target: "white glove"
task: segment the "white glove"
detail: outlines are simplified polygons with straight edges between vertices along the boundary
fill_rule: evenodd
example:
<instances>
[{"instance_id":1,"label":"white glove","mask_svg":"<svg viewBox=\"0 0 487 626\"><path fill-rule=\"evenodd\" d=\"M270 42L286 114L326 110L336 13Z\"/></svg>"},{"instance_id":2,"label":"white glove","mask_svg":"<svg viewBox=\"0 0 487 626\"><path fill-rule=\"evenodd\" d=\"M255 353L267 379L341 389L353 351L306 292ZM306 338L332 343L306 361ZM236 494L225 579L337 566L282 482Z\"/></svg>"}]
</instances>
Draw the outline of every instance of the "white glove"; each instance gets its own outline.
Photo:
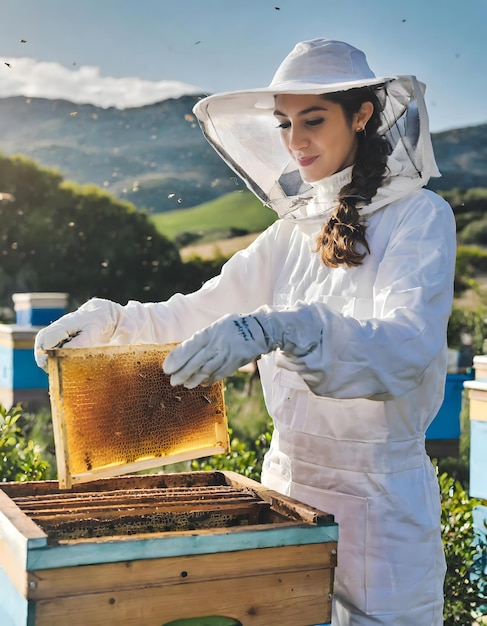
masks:
<instances>
[{"instance_id":1,"label":"white glove","mask_svg":"<svg viewBox=\"0 0 487 626\"><path fill-rule=\"evenodd\" d=\"M228 315L221 318L211 325L202 330L197 332L190 338L175 348L166 358L163 366L165 373L171 376L171 384L175 386L183 384L188 388L193 388L200 384L208 385L234 373L238 368L252 361L261 355L269 351L269 346L263 329L255 316Z\"/></svg>"},{"instance_id":2,"label":"white glove","mask_svg":"<svg viewBox=\"0 0 487 626\"><path fill-rule=\"evenodd\" d=\"M188 388L193 388L200 384L209 385L234 373L237 369L262 355L279 348L290 355L299 357L307 354L322 344L321 329L310 338L309 325L306 329L309 318L309 307L305 306L300 309L277 311L261 310L249 315L229 315L223 317L204 329L196 333L173 350L165 360L163 367L165 373L171 376L171 385L182 385ZM303 325L306 330L303 334Z\"/></svg>"},{"instance_id":3,"label":"white glove","mask_svg":"<svg viewBox=\"0 0 487 626\"><path fill-rule=\"evenodd\" d=\"M35 359L38 366L45 370L47 369L47 357L46 350L60 348L65 346L71 348L90 347L108 344L116 326L117 316L117 304L107 300L95 298L85 303L77 310L62 317L40 331L36 336L34 349Z\"/></svg>"}]
</instances>

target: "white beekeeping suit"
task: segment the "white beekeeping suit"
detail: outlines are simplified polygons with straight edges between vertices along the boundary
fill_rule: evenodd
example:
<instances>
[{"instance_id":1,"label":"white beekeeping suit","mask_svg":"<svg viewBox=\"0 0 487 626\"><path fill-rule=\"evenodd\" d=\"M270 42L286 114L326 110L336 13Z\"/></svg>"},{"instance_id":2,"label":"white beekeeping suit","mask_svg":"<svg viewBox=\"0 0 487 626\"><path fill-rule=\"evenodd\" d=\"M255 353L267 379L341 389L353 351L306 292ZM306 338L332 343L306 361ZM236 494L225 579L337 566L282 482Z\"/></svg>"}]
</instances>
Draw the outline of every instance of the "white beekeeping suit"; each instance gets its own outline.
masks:
<instances>
[{"instance_id":1,"label":"white beekeeping suit","mask_svg":"<svg viewBox=\"0 0 487 626\"><path fill-rule=\"evenodd\" d=\"M275 426L271 446L264 463L262 482L271 488L335 515L340 528L332 626L439 626L442 622L444 560L440 532L440 497L435 473L424 449L425 432L442 403L447 361L446 329L452 303L455 256L455 227L452 209L438 195L423 189L430 177L438 175L431 146L422 85L413 77L375 78L361 52L346 44L325 39L300 43L283 62L269 88L211 96L196 104L195 112L210 143L262 201L276 210L281 217L246 249L232 256L220 274L191 295L177 294L165 303L119 305L96 298L39 333L36 348L43 351L79 332L66 346L185 341L169 367L175 382L191 385L223 377L245 362L261 354L259 365L266 404ZM336 206L338 191L351 180L353 165L311 185L304 184L276 132L272 111L274 94L326 94L366 85L375 87L382 104L382 130L393 148L387 162L387 176L371 202L361 207L370 251L358 267L327 267L315 251L317 234ZM185 350L192 350L191 366L186 364ZM231 339L232 328L240 333L240 339Z\"/></svg>"}]
</instances>

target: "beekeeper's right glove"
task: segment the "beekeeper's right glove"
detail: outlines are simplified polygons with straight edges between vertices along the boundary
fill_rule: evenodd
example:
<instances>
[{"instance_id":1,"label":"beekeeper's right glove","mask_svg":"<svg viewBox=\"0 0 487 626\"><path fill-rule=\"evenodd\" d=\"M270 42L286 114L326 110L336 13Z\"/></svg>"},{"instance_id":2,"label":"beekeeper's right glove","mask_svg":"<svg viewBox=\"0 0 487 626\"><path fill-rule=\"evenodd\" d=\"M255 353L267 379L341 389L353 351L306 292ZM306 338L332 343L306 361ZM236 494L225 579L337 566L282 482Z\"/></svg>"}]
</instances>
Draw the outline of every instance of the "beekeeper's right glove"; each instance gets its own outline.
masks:
<instances>
[{"instance_id":1,"label":"beekeeper's right glove","mask_svg":"<svg viewBox=\"0 0 487 626\"><path fill-rule=\"evenodd\" d=\"M188 388L193 388L200 384L209 385L232 374L241 366L261 356L277 349L292 357L302 357L320 348L322 340L322 327L313 322L313 315L308 305L300 305L293 309L281 310L274 310L264 307L253 313L245 315L226 315L207 327L197 332L189 339L183 342L172 351L165 360L163 368L166 374L170 376L172 385L183 385Z\"/></svg>"},{"instance_id":2,"label":"beekeeper's right glove","mask_svg":"<svg viewBox=\"0 0 487 626\"><path fill-rule=\"evenodd\" d=\"M88 301L77 310L62 317L40 331L36 337L34 350L37 365L43 369L47 370L47 357L46 350L59 348L64 346L71 348L91 347L105 345L109 343L117 324L118 314L121 305L103 299L95 298Z\"/></svg>"}]
</instances>

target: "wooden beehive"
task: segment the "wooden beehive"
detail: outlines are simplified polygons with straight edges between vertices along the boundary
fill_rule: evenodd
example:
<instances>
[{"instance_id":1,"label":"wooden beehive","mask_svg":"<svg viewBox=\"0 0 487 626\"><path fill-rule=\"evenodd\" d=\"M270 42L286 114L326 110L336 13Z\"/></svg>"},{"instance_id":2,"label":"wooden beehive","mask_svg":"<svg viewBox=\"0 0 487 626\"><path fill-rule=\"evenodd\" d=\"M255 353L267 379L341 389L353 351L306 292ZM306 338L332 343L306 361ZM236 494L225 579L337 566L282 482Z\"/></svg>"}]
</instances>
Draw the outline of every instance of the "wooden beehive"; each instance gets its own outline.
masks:
<instances>
[{"instance_id":1,"label":"wooden beehive","mask_svg":"<svg viewBox=\"0 0 487 626\"><path fill-rule=\"evenodd\" d=\"M73 484L130 473L229 451L228 428L222 383L188 390L182 386L172 387L162 368L164 360L175 344L157 345L148 344L108 347L52 350L48 352L49 389L52 412L59 485L68 488Z\"/></svg>"},{"instance_id":2,"label":"wooden beehive","mask_svg":"<svg viewBox=\"0 0 487 626\"><path fill-rule=\"evenodd\" d=\"M487 505L487 379L486 355L474 357L475 380L465 382L464 387L467 391L469 406L470 447L469 480L469 493L471 497L483 499Z\"/></svg>"},{"instance_id":3,"label":"wooden beehive","mask_svg":"<svg viewBox=\"0 0 487 626\"><path fill-rule=\"evenodd\" d=\"M283 496L233 472L189 472L104 479L62 490L56 481L2 484L0 492L0 623L4 626L104 626L111 625L164 626L175 620L195 618L195 624L231 623L246 626L307 626L329 622L337 543L337 526L331 516Z\"/></svg>"}]
</instances>

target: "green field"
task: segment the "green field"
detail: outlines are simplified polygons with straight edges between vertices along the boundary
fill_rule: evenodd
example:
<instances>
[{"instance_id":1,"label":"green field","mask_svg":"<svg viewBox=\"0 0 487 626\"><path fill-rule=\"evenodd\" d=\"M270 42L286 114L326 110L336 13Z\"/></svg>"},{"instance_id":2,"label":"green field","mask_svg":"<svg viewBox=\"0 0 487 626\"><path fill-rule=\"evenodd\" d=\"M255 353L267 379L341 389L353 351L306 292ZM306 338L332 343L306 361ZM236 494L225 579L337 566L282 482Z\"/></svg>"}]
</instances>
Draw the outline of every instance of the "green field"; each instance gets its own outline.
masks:
<instances>
[{"instance_id":1,"label":"green field","mask_svg":"<svg viewBox=\"0 0 487 626\"><path fill-rule=\"evenodd\" d=\"M261 232L274 222L277 216L272 210L262 204L251 192L242 190L229 193L213 201L192 208L178 210L152 215L151 218L160 232L173 241L180 233L200 233L199 242L214 241L236 235L235 231L245 231L249 233Z\"/></svg>"}]
</instances>

